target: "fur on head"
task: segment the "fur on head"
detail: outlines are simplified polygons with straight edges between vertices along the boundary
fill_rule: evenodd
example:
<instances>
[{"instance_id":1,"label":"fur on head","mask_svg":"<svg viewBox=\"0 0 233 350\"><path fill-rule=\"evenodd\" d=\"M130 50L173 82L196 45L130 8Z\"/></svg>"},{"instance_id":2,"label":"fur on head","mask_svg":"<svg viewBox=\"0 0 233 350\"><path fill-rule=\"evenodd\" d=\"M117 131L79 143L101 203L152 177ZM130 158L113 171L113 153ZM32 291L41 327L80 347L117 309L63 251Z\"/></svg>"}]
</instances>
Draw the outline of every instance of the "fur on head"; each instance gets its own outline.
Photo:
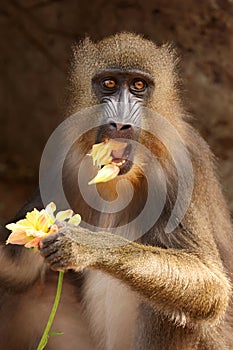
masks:
<instances>
[{"instance_id":1,"label":"fur on head","mask_svg":"<svg viewBox=\"0 0 233 350\"><path fill-rule=\"evenodd\" d=\"M169 118L181 112L178 106L179 97L177 89L178 77L176 71L176 65L178 61L175 51L171 46L166 44L159 47L155 44L139 35L133 33L123 32L104 39L96 43L87 38L74 47L74 58L72 66L71 79L71 106L70 113L74 113L83 108L98 104L98 100L92 90L92 78L99 72L107 68L138 69L150 74L154 78L155 91L152 96L151 100L147 102L147 107L154 109L159 113Z\"/></svg>"},{"instance_id":2,"label":"fur on head","mask_svg":"<svg viewBox=\"0 0 233 350\"><path fill-rule=\"evenodd\" d=\"M139 70L149 74L153 78L154 87L153 91L148 100L146 101L145 106L161 115L167 120L176 126L181 127L187 124L183 120L183 110L179 100L179 95L177 86L178 80L176 69L177 58L174 49L168 45L159 46L139 35L124 32L106 38L96 43L87 38L74 48L74 57L71 75L71 106L70 113L74 113L91 106L98 105L99 102L92 88L92 79L98 73L107 69L115 68L119 68L124 71L131 70ZM144 171L148 171L156 173L157 169L151 169L151 159L138 151L135 156L135 163L129 172L107 183L98 185L98 189L104 199L111 201L117 198L116 185L120 179L125 178L131 182L135 187L136 193L135 197L130 208L129 213L137 212L135 208L142 207L147 190L147 186L144 175ZM138 141L158 157L168 176L168 185L172 184L173 189L170 192L170 196L175 197L176 187L176 172L171 157L162 143L154 135L142 130ZM68 172L73 181L69 181L70 192L70 196L74 198L74 190L79 166L81 158L89 151L94 143L95 134L96 130L91 130L84 134L74 146L69 159ZM84 212L88 214L88 206L83 204ZM80 202L80 195L77 193L75 197ZM75 160L75 153L80 155L79 159ZM160 188L160 183L155 183L155 187ZM91 210L90 218L93 218L93 210ZM160 180L155 175L155 182ZM173 198L169 198L170 202L173 202ZM105 221L109 220L109 214L107 217ZM128 219L124 212L124 218ZM102 212L101 217L105 217Z\"/></svg>"}]
</instances>

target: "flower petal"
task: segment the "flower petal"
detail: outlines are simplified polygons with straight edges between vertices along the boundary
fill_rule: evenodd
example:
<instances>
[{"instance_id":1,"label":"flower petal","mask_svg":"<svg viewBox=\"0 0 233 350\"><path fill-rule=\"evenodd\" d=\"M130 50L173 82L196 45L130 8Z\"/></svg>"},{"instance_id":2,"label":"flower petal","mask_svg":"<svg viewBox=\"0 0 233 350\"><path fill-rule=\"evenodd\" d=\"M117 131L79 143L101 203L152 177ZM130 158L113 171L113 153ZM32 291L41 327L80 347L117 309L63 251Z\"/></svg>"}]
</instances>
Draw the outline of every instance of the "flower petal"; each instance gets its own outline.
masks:
<instances>
[{"instance_id":1,"label":"flower petal","mask_svg":"<svg viewBox=\"0 0 233 350\"><path fill-rule=\"evenodd\" d=\"M56 220L61 220L63 221L72 217L73 213L73 210L69 209L67 210L58 212L56 215Z\"/></svg>"},{"instance_id":2,"label":"flower petal","mask_svg":"<svg viewBox=\"0 0 233 350\"><path fill-rule=\"evenodd\" d=\"M75 214L74 216L69 219L68 223L71 224L78 226L80 224L81 220L81 216L79 214Z\"/></svg>"},{"instance_id":3,"label":"flower petal","mask_svg":"<svg viewBox=\"0 0 233 350\"><path fill-rule=\"evenodd\" d=\"M23 220L20 220L15 223L11 223L7 225L6 224L6 228L12 231L14 231L18 229L24 230L27 229L35 227L26 219L21 219Z\"/></svg>"},{"instance_id":4,"label":"flower petal","mask_svg":"<svg viewBox=\"0 0 233 350\"><path fill-rule=\"evenodd\" d=\"M18 228L20 227L18 227L19 225L15 223L9 223L11 224L7 224L5 227L9 230L14 231Z\"/></svg>"},{"instance_id":5,"label":"flower petal","mask_svg":"<svg viewBox=\"0 0 233 350\"><path fill-rule=\"evenodd\" d=\"M98 144L93 144L90 156L91 155L93 159L93 165L97 165L98 166L110 164L112 160L112 158L111 154L113 150L116 151L123 149L127 146L127 143L114 140L115 139L110 139L105 141Z\"/></svg>"},{"instance_id":6,"label":"flower petal","mask_svg":"<svg viewBox=\"0 0 233 350\"><path fill-rule=\"evenodd\" d=\"M106 143L107 142L100 142L102 143L94 144L92 147L91 154L93 158L94 159L95 159L100 151L101 150L103 149Z\"/></svg>"},{"instance_id":7,"label":"flower petal","mask_svg":"<svg viewBox=\"0 0 233 350\"><path fill-rule=\"evenodd\" d=\"M89 185L98 183L102 182L106 182L111 180L115 178L118 174L120 172L120 168L117 165L113 164L107 164L109 165L105 165L102 169L98 171L97 175L88 183Z\"/></svg>"},{"instance_id":8,"label":"flower petal","mask_svg":"<svg viewBox=\"0 0 233 350\"><path fill-rule=\"evenodd\" d=\"M27 212L26 217L26 218L31 225L36 228L38 219L40 215L40 213L35 207L34 210L30 212Z\"/></svg>"},{"instance_id":9,"label":"flower petal","mask_svg":"<svg viewBox=\"0 0 233 350\"><path fill-rule=\"evenodd\" d=\"M108 164L112 161L111 152L111 148L110 150L107 144L102 145L104 146L99 147L98 151L96 153L94 158L93 156L93 159L95 163L95 165L99 166L103 165ZM96 146L95 144L93 147Z\"/></svg>"},{"instance_id":10,"label":"flower petal","mask_svg":"<svg viewBox=\"0 0 233 350\"><path fill-rule=\"evenodd\" d=\"M50 223L50 218L46 212L43 212L45 213L39 216L37 225L37 229L46 233L48 232Z\"/></svg>"},{"instance_id":11,"label":"flower petal","mask_svg":"<svg viewBox=\"0 0 233 350\"><path fill-rule=\"evenodd\" d=\"M13 231L9 236L6 242L6 244L11 244L24 245L27 241L27 237L25 233L25 231L19 230L15 231Z\"/></svg>"},{"instance_id":12,"label":"flower petal","mask_svg":"<svg viewBox=\"0 0 233 350\"><path fill-rule=\"evenodd\" d=\"M43 238L44 237L37 237L31 240L27 243L25 244L25 248L33 248L38 247L40 242Z\"/></svg>"},{"instance_id":13,"label":"flower petal","mask_svg":"<svg viewBox=\"0 0 233 350\"><path fill-rule=\"evenodd\" d=\"M50 202L46 207L45 209L46 213L50 216L54 223L55 219L54 212L55 212L56 208L56 206L54 202Z\"/></svg>"}]
</instances>

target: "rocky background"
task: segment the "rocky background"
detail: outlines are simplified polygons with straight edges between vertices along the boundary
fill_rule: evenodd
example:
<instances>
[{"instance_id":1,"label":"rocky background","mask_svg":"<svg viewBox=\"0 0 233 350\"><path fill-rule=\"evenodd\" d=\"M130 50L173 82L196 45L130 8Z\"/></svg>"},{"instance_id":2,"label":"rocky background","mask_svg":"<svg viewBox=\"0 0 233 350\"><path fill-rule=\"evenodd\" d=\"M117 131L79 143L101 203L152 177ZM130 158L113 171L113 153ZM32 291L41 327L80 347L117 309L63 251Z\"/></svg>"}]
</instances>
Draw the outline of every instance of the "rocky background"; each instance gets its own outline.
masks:
<instances>
[{"instance_id":1,"label":"rocky background","mask_svg":"<svg viewBox=\"0 0 233 350\"><path fill-rule=\"evenodd\" d=\"M189 0L125 0L121 1L97 0L87 1L79 0L2 0L0 4L0 124L1 131L0 144L0 221L10 218L35 188L38 180L38 167L43 147L52 130L61 122L63 101L66 91L68 70L72 44L87 35L96 40L113 33L124 30L140 33L160 44L168 41L174 43L181 58L181 72L184 82L184 90L187 108L194 116L194 123L208 142L219 160L221 179L230 207L233 213L233 33L233 0L207 0L203 1Z\"/></svg>"}]
</instances>

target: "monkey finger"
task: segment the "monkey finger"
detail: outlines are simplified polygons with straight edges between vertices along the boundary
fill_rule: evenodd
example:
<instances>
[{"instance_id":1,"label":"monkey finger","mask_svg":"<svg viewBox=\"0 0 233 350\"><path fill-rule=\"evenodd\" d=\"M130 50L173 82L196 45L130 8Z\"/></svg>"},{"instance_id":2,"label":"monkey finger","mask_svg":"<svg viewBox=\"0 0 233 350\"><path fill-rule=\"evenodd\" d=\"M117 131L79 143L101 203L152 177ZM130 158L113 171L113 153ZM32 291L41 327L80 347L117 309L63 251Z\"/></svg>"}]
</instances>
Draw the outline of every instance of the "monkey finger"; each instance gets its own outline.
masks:
<instances>
[{"instance_id":1,"label":"monkey finger","mask_svg":"<svg viewBox=\"0 0 233 350\"><path fill-rule=\"evenodd\" d=\"M56 262L62 259L61 256L60 252L57 250L54 251L49 253L46 249L46 253L41 255L45 258L45 261L49 264L53 264L51 263Z\"/></svg>"},{"instance_id":2,"label":"monkey finger","mask_svg":"<svg viewBox=\"0 0 233 350\"><path fill-rule=\"evenodd\" d=\"M63 271L69 269L70 267L67 260L63 258L60 251L58 251L51 254L45 258L45 261L48 265L49 263L50 268L57 271Z\"/></svg>"},{"instance_id":3,"label":"monkey finger","mask_svg":"<svg viewBox=\"0 0 233 350\"><path fill-rule=\"evenodd\" d=\"M47 237L45 242L45 240L44 240L40 242L39 247L40 254L45 258L59 250L59 244L58 237L55 238L51 240L47 240Z\"/></svg>"},{"instance_id":4,"label":"monkey finger","mask_svg":"<svg viewBox=\"0 0 233 350\"><path fill-rule=\"evenodd\" d=\"M50 255L54 254L57 250L57 248L52 245L53 246L49 246L44 248L40 248L40 253L43 258L47 259Z\"/></svg>"},{"instance_id":5,"label":"monkey finger","mask_svg":"<svg viewBox=\"0 0 233 350\"><path fill-rule=\"evenodd\" d=\"M51 245L55 243L58 239L60 234L52 234L54 235L50 235L44 238L39 244L39 248L41 249Z\"/></svg>"},{"instance_id":6,"label":"monkey finger","mask_svg":"<svg viewBox=\"0 0 233 350\"><path fill-rule=\"evenodd\" d=\"M39 248L40 250L46 248L46 247L50 247L60 240L63 236L64 238L64 233L66 226L66 222L61 220L56 220L55 222L55 226L57 226L58 230L58 231L53 232L49 233L49 234L47 237L43 238L39 244Z\"/></svg>"},{"instance_id":7,"label":"monkey finger","mask_svg":"<svg viewBox=\"0 0 233 350\"><path fill-rule=\"evenodd\" d=\"M65 221L61 220L57 220L53 223L56 225L57 225L59 231L61 231L61 230L66 228L67 223Z\"/></svg>"}]
</instances>

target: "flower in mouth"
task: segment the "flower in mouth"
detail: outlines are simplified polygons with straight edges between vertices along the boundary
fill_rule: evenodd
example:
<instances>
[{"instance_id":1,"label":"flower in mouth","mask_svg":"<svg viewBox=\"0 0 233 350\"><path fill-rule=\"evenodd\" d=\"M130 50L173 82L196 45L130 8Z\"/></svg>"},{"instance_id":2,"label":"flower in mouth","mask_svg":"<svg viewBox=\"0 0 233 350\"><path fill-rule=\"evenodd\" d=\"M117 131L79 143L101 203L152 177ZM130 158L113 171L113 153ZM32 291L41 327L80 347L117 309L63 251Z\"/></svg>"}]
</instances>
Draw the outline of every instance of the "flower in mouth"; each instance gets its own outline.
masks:
<instances>
[{"instance_id":1,"label":"flower in mouth","mask_svg":"<svg viewBox=\"0 0 233 350\"><path fill-rule=\"evenodd\" d=\"M113 179L119 174L120 170L119 166L116 165L112 163L106 165L101 169L100 169L95 177L88 183L89 185L92 184L109 181Z\"/></svg>"},{"instance_id":2,"label":"flower in mouth","mask_svg":"<svg viewBox=\"0 0 233 350\"><path fill-rule=\"evenodd\" d=\"M115 178L119 174L120 170L120 166L126 161L124 160L117 162L114 161L115 158L120 158L123 153L125 148L127 147L127 143L117 141L112 139L108 139L103 142L93 145L90 155L92 156L93 160L93 165L98 166L99 170L97 174L88 184L94 184L102 182L106 182L111 180Z\"/></svg>"},{"instance_id":3,"label":"flower in mouth","mask_svg":"<svg viewBox=\"0 0 233 350\"><path fill-rule=\"evenodd\" d=\"M63 221L68 219L68 223L76 225L79 225L81 218L79 214L73 215L73 211L70 209L63 211L61 211L54 215L56 209L56 205L52 202L45 207L47 208L38 211L35 207L33 211L27 213L25 219L20 220L15 223L6 224L6 228L12 231L7 240L6 244L12 244L23 245L27 248L38 248L40 241L47 236L51 234L57 233L59 229L55 221L59 220Z\"/></svg>"}]
</instances>

